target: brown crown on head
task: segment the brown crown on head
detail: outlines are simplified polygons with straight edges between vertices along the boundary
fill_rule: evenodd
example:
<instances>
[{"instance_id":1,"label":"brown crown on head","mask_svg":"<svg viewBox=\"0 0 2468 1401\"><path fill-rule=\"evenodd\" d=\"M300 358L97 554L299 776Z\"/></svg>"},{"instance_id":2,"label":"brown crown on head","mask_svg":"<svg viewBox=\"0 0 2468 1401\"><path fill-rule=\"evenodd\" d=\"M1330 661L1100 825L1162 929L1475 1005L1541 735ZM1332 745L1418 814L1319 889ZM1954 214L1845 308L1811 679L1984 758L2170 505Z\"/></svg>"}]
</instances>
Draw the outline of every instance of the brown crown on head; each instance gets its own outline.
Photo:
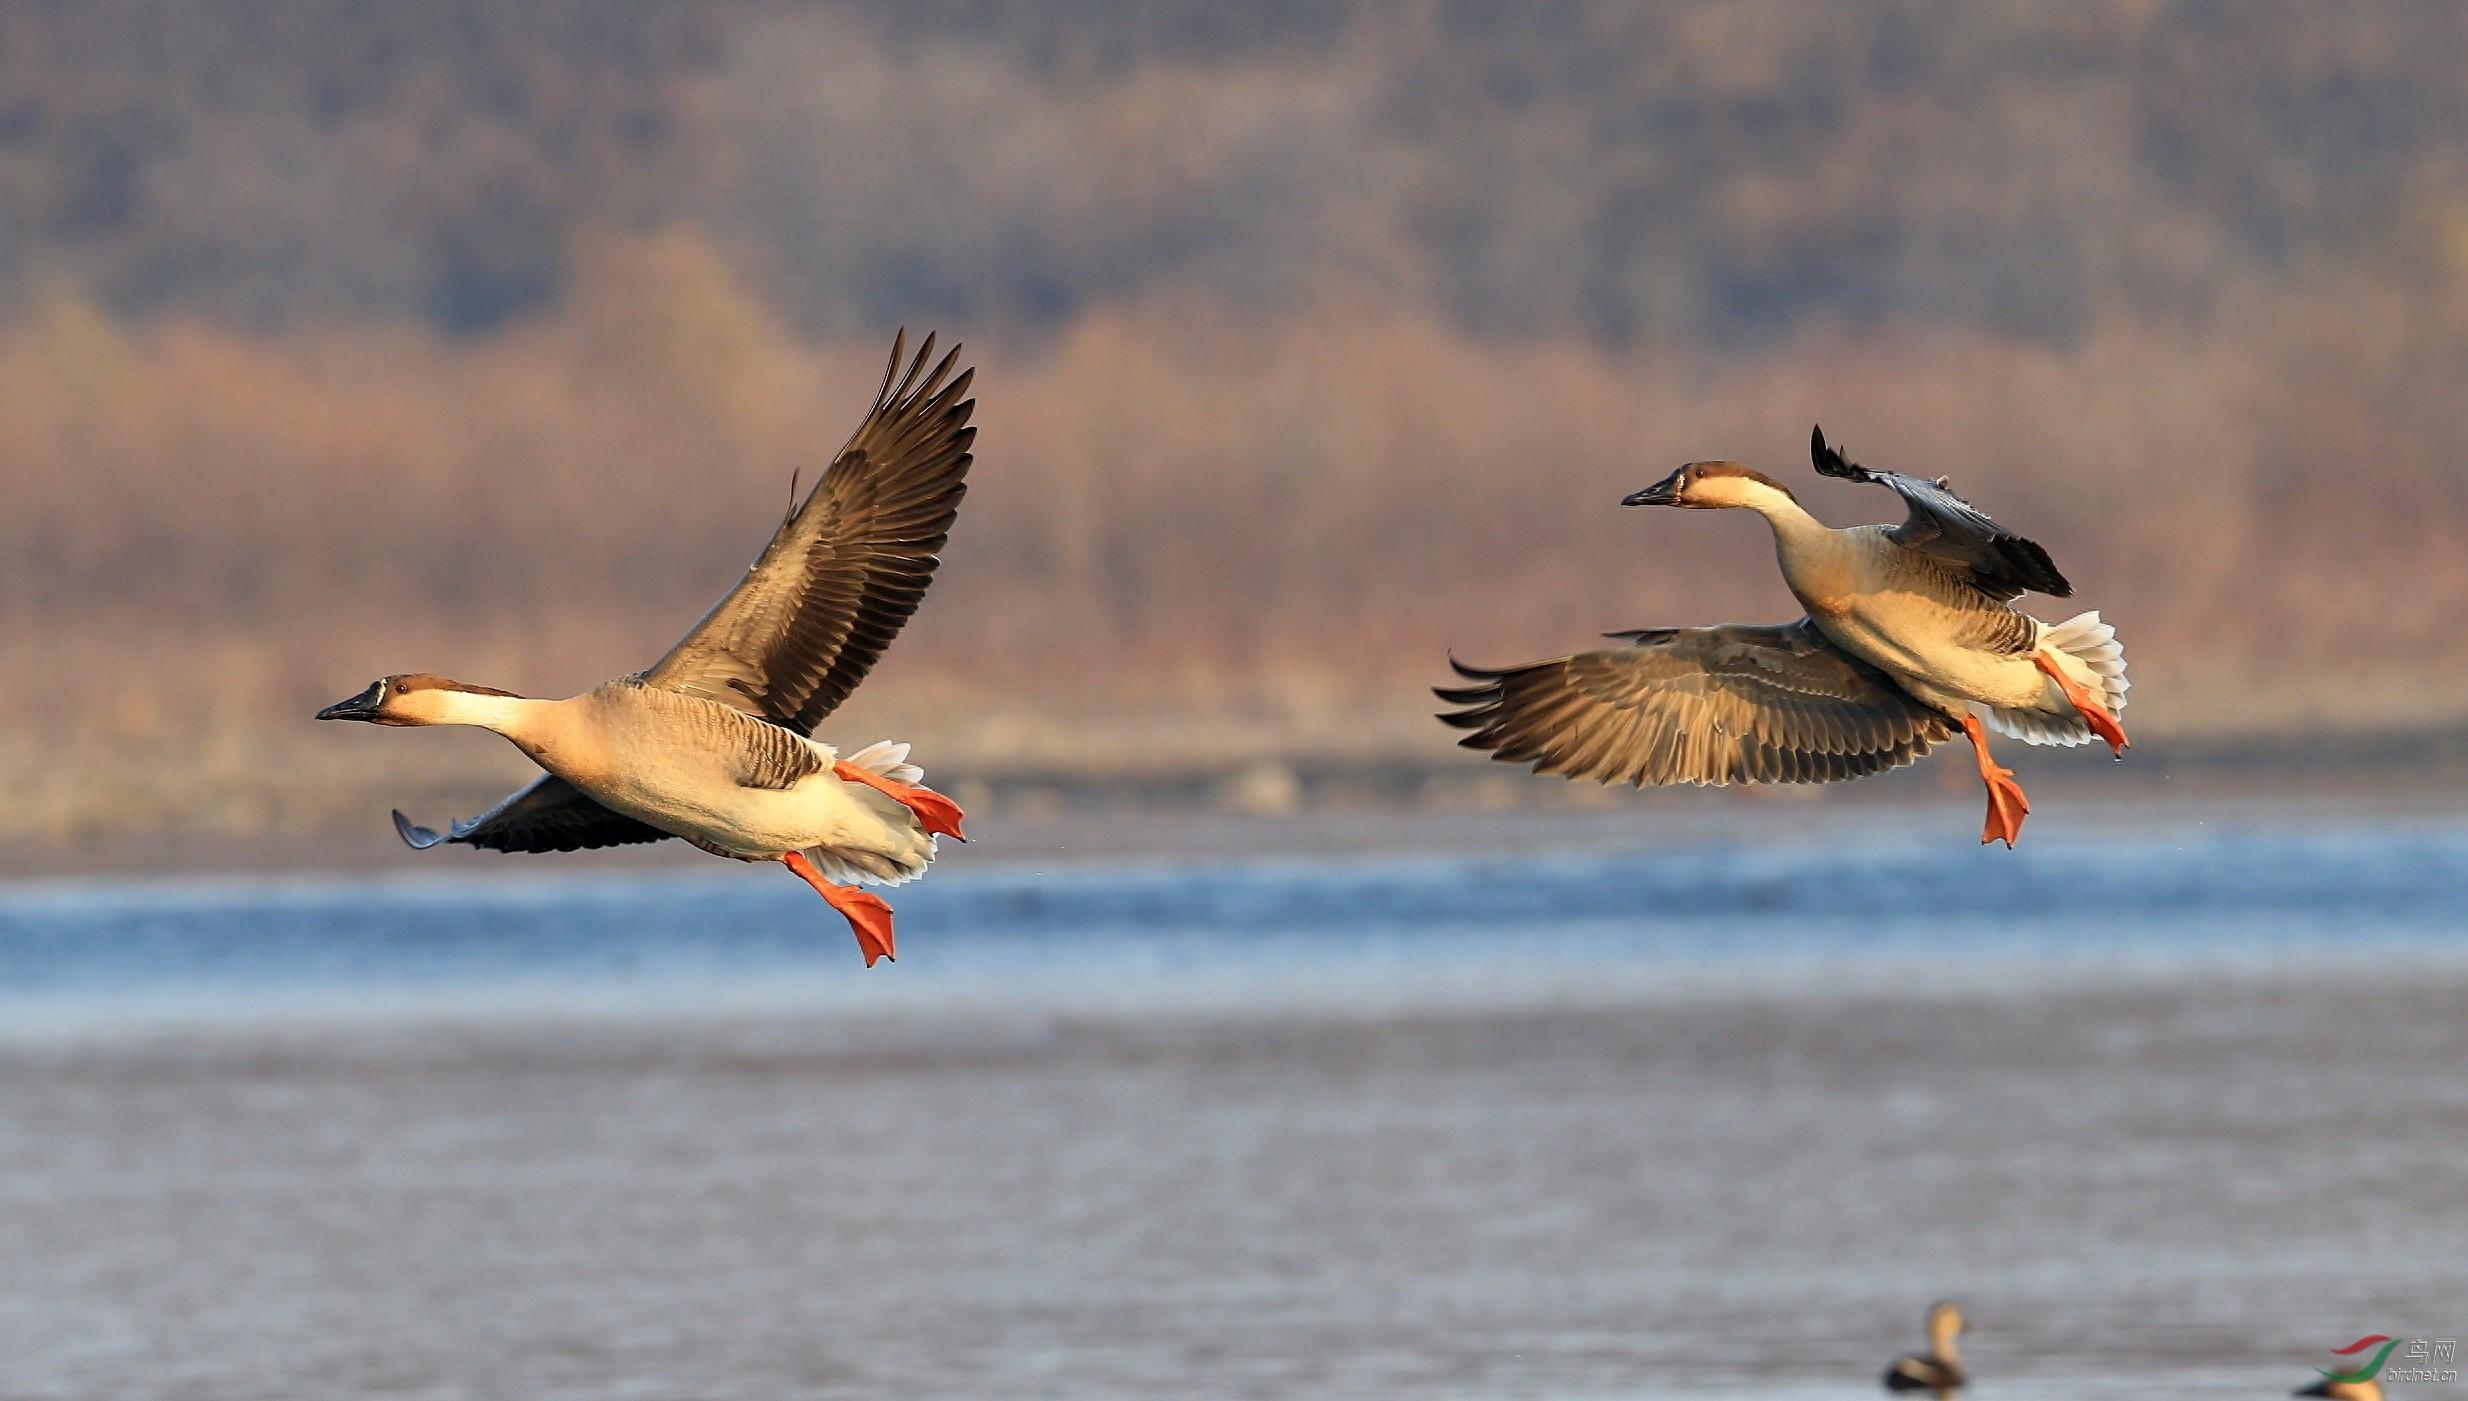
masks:
<instances>
[{"instance_id":1,"label":"brown crown on head","mask_svg":"<svg viewBox=\"0 0 2468 1401\"><path fill-rule=\"evenodd\" d=\"M464 692L480 695L519 698L518 693L489 687L460 682L435 673L415 673L399 675L389 678L388 690L399 693L439 690Z\"/></svg>"},{"instance_id":2,"label":"brown crown on head","mask_svg":"<svg viewBox=\"0 0 2468 1401\"><path fill-rule=\"evenodd\" d=\"M1754 480L1771 487L1796 501L1796 496L1784 484L1761 472L1727 460L1686 463L1685 469L1695 478L1725 477L1742 477Z\"/></svg>"}]
</instances>

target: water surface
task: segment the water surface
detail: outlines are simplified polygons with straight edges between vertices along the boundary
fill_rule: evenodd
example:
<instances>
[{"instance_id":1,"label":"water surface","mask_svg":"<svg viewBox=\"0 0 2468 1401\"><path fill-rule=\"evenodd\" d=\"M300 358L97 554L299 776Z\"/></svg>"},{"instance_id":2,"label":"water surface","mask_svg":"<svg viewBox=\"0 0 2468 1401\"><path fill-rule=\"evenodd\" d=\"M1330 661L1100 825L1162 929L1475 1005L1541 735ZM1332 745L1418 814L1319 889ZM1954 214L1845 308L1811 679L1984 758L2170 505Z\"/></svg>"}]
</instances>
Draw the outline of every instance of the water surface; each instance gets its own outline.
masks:
<instances>
[{"instance_id":1,"label":"water surface","mask_svg":"<svg viewBox=\"0 0 2468 1401\"><path fill-rule=\"evenodd\" d=\"M0 892L0 1390L10 1397L1636 1397L1703 1388L1746 1397L1863 1396L1939 1294L1966 1301L1979 1396L2280 1395L2360 1332L2453 1337L2468 1329L2468 1261L2457 1216L2468 1185L2468 945L2455 914L2468 879L2468 829L2420 824L2061 839L1985 855L1891 832L1817 848L1712 841L1578 854L946 870L900 895L902 963L865 972L839 922L793 882L722 867L694 876L242 882L36 883Z\"/></svg>"}]
</instances>

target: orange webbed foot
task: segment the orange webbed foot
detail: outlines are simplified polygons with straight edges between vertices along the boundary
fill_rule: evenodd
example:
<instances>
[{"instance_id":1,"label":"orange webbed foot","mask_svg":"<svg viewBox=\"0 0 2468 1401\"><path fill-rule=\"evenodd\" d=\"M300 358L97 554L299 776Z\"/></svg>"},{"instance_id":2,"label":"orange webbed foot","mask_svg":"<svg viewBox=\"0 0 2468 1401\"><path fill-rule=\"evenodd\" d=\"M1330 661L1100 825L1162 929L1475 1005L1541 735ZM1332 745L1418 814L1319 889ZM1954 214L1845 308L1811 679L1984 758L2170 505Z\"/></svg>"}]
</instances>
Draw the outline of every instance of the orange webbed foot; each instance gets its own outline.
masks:
<instances>
[{"instance_id":1,"label":"orange webbed foot","mask_svg":"<svg viewBox=\"0 0 2468 1401\"><path fill-rule=\"evenodd\" d=\"M791 851L778 858L848 921L869 969L880 959L896 959L892 908L880 898L855 887L838 885L826 879L803 853Z\"/></svg>"},{"instance_id":2,"label":"orange webbed foot","mask_svg":"<svg viewBox=\"0 0 2468 1401\"><path fill-rule=\"evenodd\" d=\"M832 903L847 920L860 948L866 967L872 968L878 960L897 960L893 926L893 910L884 900L866 891L844 887Z\"/></svg>"},{"instance_id":3,"label":"orange webbed foot","mask_svg":"<svg viewBox=\"0 0 2468 1401\"><path fill-rule=\"evenodd\" d=\"M1990 774L1983 774L1987 786L1988 808L1981 844L2002 840L2012 849L2030 808L2027 798L2020 786L2013 780L2011 770L1997 768Z\"/></svg>"},{"instance_id":4,"label":"orange webbed foot","mask_svg":"<svg viewBox=\"0 0 2468 1401\"><path fill-rule=\"evenodd\" d=\"M968 841L962 830L964 814L959 806L946 796L928 788L899 783L842 761L835 761L834 773L840 780L862 784L886 795L909 809L929 834L947 836L963 842Z\"/></svg>"},{"instance_id":5,"label":"orange webbed foot","mask_svg":"<svg viewBox=\"0 0 2468 1401\"><path fill-rule=\"evenodd\" d=\"M2090 696L2087 690L2065 674L2050 655L2044 651L2035 653L2033 658L2035 666L2054 681L2094 734L2111 745L2113 755L2120 758L2130 742L2114 714Z\"/></svg>"},{"instance_id":6,"label":"orange webbed foot","mask_svg":"<svg viewBox=\"0 0 2468 1401\"><path fill-rule=\"evenodd\" d=\"M1975 715L1965 714L1960 721L1961 728L1973 745L1980 776L1987 790L1988 810L1981 841L1982 845L2001 840L2011 849L2030 810L2029 803L2020 786L2014 782L2012 770L1994 764L1990 758L1984 729Z\"/></svg>"},{"instance_id":7,"label":"orange webbed foot","mask_svg":"<svg viewBox=\"0 0 2468 1401\"><path fill-rule=\"evenodd\" d=\"M2094 702L2081 707L2081 712L2086 723L2099 738L2110 744L2114 756L2120 758L2124 750L2130 747L2130 742L2117 719L2104 707Z\"/></svg>"}]
</instances>

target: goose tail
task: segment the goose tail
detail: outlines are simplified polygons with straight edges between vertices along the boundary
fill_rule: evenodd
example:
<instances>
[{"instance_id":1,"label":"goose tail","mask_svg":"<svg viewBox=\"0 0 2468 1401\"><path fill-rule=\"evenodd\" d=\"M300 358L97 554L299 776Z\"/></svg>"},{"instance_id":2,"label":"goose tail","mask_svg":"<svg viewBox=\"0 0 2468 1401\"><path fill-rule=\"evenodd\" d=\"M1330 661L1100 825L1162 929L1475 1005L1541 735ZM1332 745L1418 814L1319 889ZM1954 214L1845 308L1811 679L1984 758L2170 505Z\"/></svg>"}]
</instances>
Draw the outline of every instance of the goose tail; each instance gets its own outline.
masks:
<instances>
[{"instance_id":1,"label":"goose tail","mask_svg":"<svg viewBox=\"0 0 2468 1401\"><path fill-rule=\"evenodd\" d=\"M908 762L911 747L909 743L885 740L876 742L846 757L844 762L894 782L914 786L923 784L924 772L920 766Z\"/></svg>"},{"instance_id":2,"label":"goose tail","mask_svg":"<svg viewBox=\"0 0 2468 1401\"><path fill-rule=\"evenodd\" d=\"M2069 676L2092 694L2113 716L2125 708L2129 686L2124 653L2113 626L2103 622L2097 610L2081 613L2056 624L2041 624L2036 649L2053 654ZM2095 739L2088 725L2060 697L2055 708L1987 706L1987 724L1999 733L2037 745L2075 746ZM2049 695L2058 695L2051 685Z\"/></svg>"}]
</instances>

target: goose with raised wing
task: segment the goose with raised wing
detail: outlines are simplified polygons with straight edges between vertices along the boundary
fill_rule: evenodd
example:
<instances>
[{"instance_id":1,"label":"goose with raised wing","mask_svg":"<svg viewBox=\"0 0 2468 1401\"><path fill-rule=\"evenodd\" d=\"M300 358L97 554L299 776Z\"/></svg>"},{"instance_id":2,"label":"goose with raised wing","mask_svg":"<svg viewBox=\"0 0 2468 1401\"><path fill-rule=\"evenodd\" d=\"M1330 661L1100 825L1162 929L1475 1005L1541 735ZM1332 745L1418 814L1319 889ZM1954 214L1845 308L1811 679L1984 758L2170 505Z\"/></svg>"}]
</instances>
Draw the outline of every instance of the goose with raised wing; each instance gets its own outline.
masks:
<instances>
[{"instance_id":1,"label":"goose with raised wing","mask_svg":"<svg viewBox=\"0 0 2468 1401\"><path fill-rule=\"evenodd\" d=\"M547 772L497 805L441 834L394 813L397 832L415 849L451 843L510 852L569 851L680 838L720 857L784 863L848 920L868 966L895 953L891 907L858 884L896 885L924 875L940 835L963 839L961 809L924 785L905 743L879 742L845 754L811 735L861 681L921 602L953 524L972 460L972 369L953 374L958 347L934 363L931 334L903 372L903 332L866 419L737 585L655 665L567 699L532 699L427 673L388 675L316 716L393 726L470 725L503 735Z\"/></svg>"},{"instance_id":2,"label":"goose with raised wing","mask_svg":"<svg viewBox=\"0 0 2468 1401\"><path fill-rule=\"evenodd\" d=\"M1779 481L1730 461L1691 462L1625 499L1623 505L1751 509L1770 525L1782 576L1807 615L1787 625L1654 628L1607 634L1628 644L1494 671L1450 662L1468 685L1436 690L1454 709L1438 718L1468 733L1460 743L1546 774L1639 784L1811 783L1851 779L1904 766L1960 732L1971 742L1989 803L1981 841L2014 843L2030 806L2018 783L1990 757L1987 728L2034 745L2076 745L2100 738L2120 757L2128 741L2118 719L2128 689L2122 647L2096 611L2050 625L2012 606L2027 591L2068 598L2073 590L2042 547L2003 528L1953 493L1946 483L1859 467L1828 443L1820 428L1812 433L1813 464L1821 475L1889 487L1908 509L1902 524L1830 529L1811 515Z\"/></svg>"},{"instance_id":3,"label":"goose with raised wing","mask_svg":"<svg viewBox=\"0 0 2468 1401\"><path fill-rule=\"evenodd\" d=\"M1898 1357L1883 1374L1883 1388L1896 1392L1926 1391L1944 1399L1968 1383L1957 1348L1957 1338L1967 1326L1959 1308L1948 1300L1933 1304L1926 1319L1928 1351Z\"/></svg>"}]
</instances>

